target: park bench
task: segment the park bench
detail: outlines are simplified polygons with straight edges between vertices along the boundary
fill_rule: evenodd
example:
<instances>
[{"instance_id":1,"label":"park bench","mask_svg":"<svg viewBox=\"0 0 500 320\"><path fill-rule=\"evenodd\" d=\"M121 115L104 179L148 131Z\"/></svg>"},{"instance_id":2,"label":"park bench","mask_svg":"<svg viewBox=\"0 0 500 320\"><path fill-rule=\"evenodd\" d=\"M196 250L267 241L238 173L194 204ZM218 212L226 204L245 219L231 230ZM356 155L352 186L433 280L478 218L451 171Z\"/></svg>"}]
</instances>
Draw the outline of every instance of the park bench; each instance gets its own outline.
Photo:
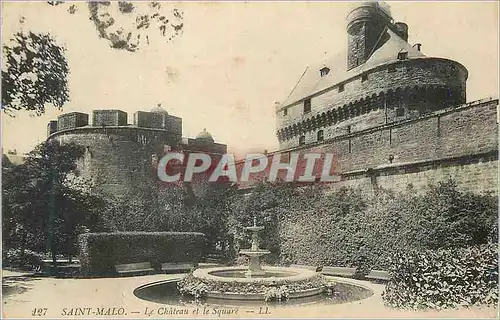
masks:
<instances>
[{"instance_id":1,"label":"park bench","mask_svg":"<svg viewBox=\"0 0 500 320\"><path fill-rule=\"evenodd\" d=\"M134 263L115 265L115 268L118 274L122 275L131 274L145 273L147 274L154 273L154 269L151 267L151 263L149 262L143 262L139 263Z\"/></svg>"},{"instance_id":2,"label":"park bench","mask_svg":"<svg viewBox=\"0 0 500 320\"><path fill-rule=\"evenodd\" d=\"M209 268L220 267L223 265L219 263L199 263L198 266L198 268Z\"/></svg>"},{"instance_id":3,"label":"park bench","mask_svg":"<svg viewBox=\"0 0 500 320\"><path fill-rule=\"evenodd\" d=\"M300 265L293 264L289 266L292 268L297 268L311 270L317 272L321 271L321 267L317 266Z\"/></svg>"},{"instance_id":4,"label":"park bench","mask_svg":"<svg viewBox=\"0 0 500 320\"><path fill-rule=\"evenodd\" d=\"M176 262L178 263L165 263L161 264L161 270L167 273L169 272L176 271L189 271L191 270L196 266L192 263Z\"/></svg>"},{"instance_id":5,"label":"park bench","mask_svg":"<svg viewBox=\"0 0 500 320\"><path fill-rule=\"evenodd\" d=\"M325 275L337 276L346 277L353 277L356 271L356 268L332 267L325 266L324 268L323 266L321 273Z\"/></svg>"},{"instance_id":6,"label":"park bench","mask_svg":"<svg viewBox=\"0 0 500 320\"><path fill-rule=\"evenodd\" d=\"M374 280L383 281L387 281L390 279L389 274L387 271L377 270L371 270L371 271L366 277L367 279Z\"/></svg>"}]
</instances>

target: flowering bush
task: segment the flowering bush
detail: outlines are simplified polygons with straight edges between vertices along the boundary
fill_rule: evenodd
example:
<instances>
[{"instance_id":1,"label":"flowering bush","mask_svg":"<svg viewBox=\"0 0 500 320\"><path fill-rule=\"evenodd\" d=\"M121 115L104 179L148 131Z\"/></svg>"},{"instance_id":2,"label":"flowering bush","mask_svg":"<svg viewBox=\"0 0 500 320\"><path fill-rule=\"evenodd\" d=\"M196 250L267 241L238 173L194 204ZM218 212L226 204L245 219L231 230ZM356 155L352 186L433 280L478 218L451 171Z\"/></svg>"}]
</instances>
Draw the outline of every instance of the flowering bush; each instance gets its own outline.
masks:
<instances>
[{"instance_id":1,"label":"flowering bush","mask_svg":"<svg viewBox=\"0 0 500 320\"><path fill-rule=\"evenodd\" d=\"M278 279L272 283L267 283L260 281L249 283L231 282L213 281L194 277L191 273L178 282L178 289L181 294L195 297L196 299L203 298L207 292L228 293L253 294L262 294L266 301L276 300L280 301L288 299L290 293L294 292L303 291L310 289L330 287L334 285L328 282L323 276L319 275L312 279L292 282L284 279Z\"/></svg>"},{"instance_id":2,"label":"flowering bush","mask_svg":"<svg viewBox=\"0 0 500 320\"><path fill-rule=\"evenodd\" d=\"M498 245L487 245L457 250L416 251L408 253L397 253L392 260L393 266L390 270L391 278L386 287L383 298L386 305L399 308L421 309L430 308L434 309L451 308L461 306L484 305L496 305L498 301Z\"/></svg>"},{"instance_id":3,"label":"flowering bush","mask_svg":"<svg viewBox=\"0 0 500 320\"><path fill-rule=\"evenodd\" d=\"M289 288L286 286L280 286L278 287L272 287L266 288L265 292L264 293L264 298L266 302L269 301L277 301L288 300L289 296Z\"/></svg>"}]
</instances>

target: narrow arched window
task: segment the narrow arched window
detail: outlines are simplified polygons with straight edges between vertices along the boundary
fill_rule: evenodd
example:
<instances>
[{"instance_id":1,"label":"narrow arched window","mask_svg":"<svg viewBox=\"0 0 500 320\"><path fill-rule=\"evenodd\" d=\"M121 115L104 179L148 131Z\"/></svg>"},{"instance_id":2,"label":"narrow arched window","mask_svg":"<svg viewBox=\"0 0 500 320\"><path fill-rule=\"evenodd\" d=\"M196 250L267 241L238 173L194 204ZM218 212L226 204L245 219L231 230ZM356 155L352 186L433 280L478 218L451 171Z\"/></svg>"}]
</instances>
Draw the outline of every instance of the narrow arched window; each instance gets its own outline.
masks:
<instances>
[{"instance_id":1,"label":"narrow arched window","mask_svg":"<svg viewBox=\"0 0 500 320\"><path fill-rule=\"evenodd\" d=\"M323 130L319 130L317 133L317 141L323 141L324 139L324 134Z\"/></svg>"},{"instance_id":2,"label":"narrow arched window","mask_svg":"<svg viewBox=\"0 0 500 320\"><path fill-rule=\"evenodd\" d=\"M305 145L305 136L300 136L299 139L299 144L300 146Z\"/></svg>"}]
</instances>

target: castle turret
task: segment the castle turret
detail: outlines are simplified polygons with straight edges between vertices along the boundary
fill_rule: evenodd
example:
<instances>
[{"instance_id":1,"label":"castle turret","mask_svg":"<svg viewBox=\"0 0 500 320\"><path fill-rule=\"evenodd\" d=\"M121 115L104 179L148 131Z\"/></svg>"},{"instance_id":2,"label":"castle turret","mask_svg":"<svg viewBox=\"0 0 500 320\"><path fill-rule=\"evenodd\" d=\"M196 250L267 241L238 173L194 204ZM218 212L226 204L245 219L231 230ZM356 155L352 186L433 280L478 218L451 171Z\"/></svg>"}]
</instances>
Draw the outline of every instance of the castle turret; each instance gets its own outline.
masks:
<instances>
[{"instance_id":1,"label":"castle turret","mask_svg":"<svg viewBox=\"0 0 500 320\"><path fill-rule=\"evenodd\" d=\"M389 7L384 2L370 1L359 4L350 11L347 17L348 46L347 59L347 68L348 70L358 66L366 62L370 55L374 50L385 27L392 24L392 19Z\"/></svg>"}]
</instances>

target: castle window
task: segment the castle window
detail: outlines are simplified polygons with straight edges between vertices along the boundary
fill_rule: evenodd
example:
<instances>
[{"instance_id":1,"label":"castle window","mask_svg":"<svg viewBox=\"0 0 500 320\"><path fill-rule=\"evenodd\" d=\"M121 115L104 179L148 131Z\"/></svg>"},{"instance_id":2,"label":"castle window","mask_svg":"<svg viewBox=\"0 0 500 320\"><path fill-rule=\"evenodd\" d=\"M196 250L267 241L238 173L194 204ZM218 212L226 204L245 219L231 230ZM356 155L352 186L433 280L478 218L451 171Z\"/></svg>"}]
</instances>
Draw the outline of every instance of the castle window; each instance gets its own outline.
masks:
<instances>
[{"instance_id":1,"label":"castle window","mask_svg":"<svg viewBox=\"0 0 500 320\"><path fill-rule=\"evenodd\" d=\"M351 125L348 125L347 128L347 133L350 134L351 132Z\"/></svg>"},{"instance_id":2,"label":"castle window","mask_svg":"<svg viewBox=\"0 0 500 320\"><path fill-rule=\"evenodd\" d=\"M304 100L304 113L307 113L311 111L311 99L309 98Z\"/></svg>"},{"instance_id":3,"label":"castle window","mask_svg":"<svg viewBox=\"0 0 500 320\"><path fill-rule=\"evenodd\" d=\"M404 51L402 51L398 53L398 60L404 60L408 59L408 52Z\"/></svg>"},{"instance_id":4,"label":"castle window","mask_svg":"<svg viewBox=\"0 0 500 320\"><path fill-rule=\"evenodd\" d=\"M361 82L364 82L368 80L368 75L367 74L363 74L361 77Z\"/></svg>"},{"instance_id":5,"label":"castle window","mask_svg":"<svg viewBox=\"0 0 500 320\"><path fill-rule=\"evenodd\" d=\"M317 133L317 141L321 141L320 142L324 140L324 134L323 130L319 130Z\"/></svg>"},{"instance_id":6,"label":"castle window","mask_svg":"<svg viewBox=\"0 0 500 320\"><path fill-rule=\"evenodd\" d=\"M338 88L338 92L343 92L345 90L344 85L345 84L340 84Z\"/></svg>"},{"instance_id":7,"label":"castle window","mask_svg":"<svg viewBox=\"0 0 500 320\"><path fill-rule=\"evenodd\" d=\"M400 117L405 115L405 109L403 108L397 108L396 111L396 116Z\"/></svg>"},{"instance_id":8,"label":"castle window","mask_svg":"<svg viewBox=\"0 0 500 320\"><path fill-rule=\"evenodd\" d=\"M287 114L287 108L283 109L283 116L286 116Z\"/></svg>"},{"instance_id":9,"label":"castle window","mask_svg":"<svg viewBox=\"0 0 500 320\"><path fill-rule=\"evenodd\" d=\"M325 76L329 73L330 69L327 67L322 67L324 68L320 69L320 75L321 77Z\"/></svg>"},{"instance_id":10,"label":"castle window","mask_svg":"<svg viewBox=\"0 0 500 320\"><path fill-rule=\"evenodd\" d=\"M388 72L395 72L396 70L396 66L394 65L390 65L388 68Z\"/></svg>"},{"instance_id":11,"label":"castle window","mask_svg":"<svg viewBox=\"0 0 500 320\"><path fill-rule=\"evenodd\" d=\"M300 136L299 139L299 146L305 145L305 136Z\"/></svg>"}]
</instances>

